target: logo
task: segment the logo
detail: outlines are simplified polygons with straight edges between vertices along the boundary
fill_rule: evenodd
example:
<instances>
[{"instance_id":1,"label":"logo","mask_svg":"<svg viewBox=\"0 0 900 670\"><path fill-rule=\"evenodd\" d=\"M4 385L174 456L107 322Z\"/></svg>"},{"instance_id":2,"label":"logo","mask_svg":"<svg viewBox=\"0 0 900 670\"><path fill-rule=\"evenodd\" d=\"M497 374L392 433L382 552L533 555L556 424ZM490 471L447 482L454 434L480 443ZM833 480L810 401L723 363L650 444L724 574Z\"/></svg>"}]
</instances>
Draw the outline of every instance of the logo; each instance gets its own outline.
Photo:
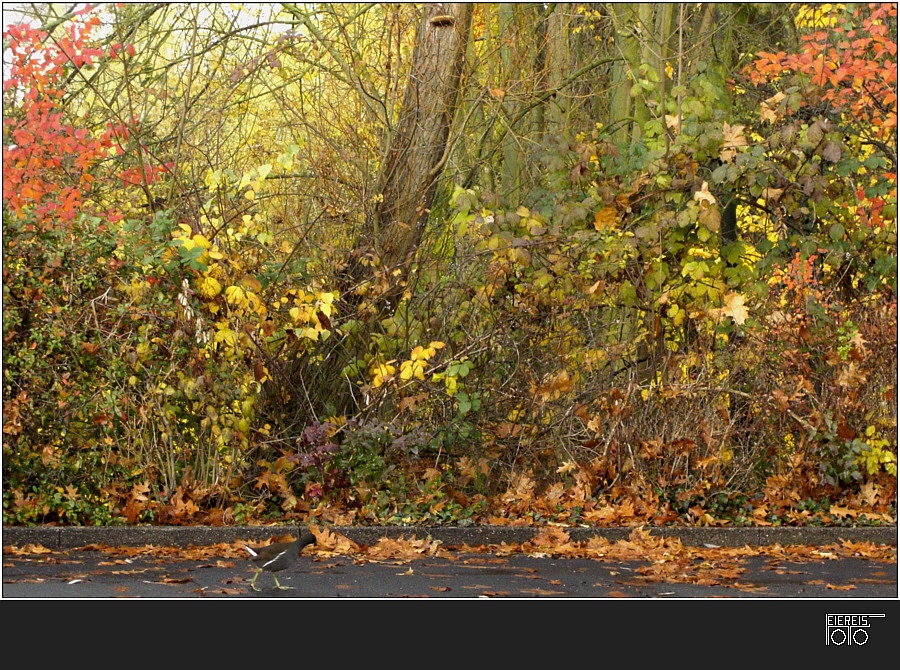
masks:
<instances>
[{"instance_id":1,"label":"logo","mask_svg":"<svg viewBox=\"0 0 900 670\"><path fill-rule=\"evenodd\" d=\"M869 641L869 631L872 618L884 618L886 614L826 614L826 646L863 645Z\"/></svg>"}]
</instances>

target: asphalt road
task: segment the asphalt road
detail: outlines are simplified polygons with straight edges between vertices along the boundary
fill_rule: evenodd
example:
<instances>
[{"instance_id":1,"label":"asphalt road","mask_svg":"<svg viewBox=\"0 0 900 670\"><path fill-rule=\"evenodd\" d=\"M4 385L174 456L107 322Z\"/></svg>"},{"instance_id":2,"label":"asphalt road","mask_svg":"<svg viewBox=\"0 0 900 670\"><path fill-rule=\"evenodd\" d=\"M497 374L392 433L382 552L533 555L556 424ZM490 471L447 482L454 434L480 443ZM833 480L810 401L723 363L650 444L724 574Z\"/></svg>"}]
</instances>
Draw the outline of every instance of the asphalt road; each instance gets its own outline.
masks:
<instances>
[{"instance_id":1,"label":"asphalt road","mask_svg":"<svg viewBox=\"0 0 900 670\"><path fill-rule=\"evenodd\" d=\"M158 598L487 598L743 598L898 598L897 564L857 558L844 558L797 562L757 556L741 559L739 575L705 579L701 571L697 582L653 578L646 562L540 557L525 555L499 556L462 552L450 559L431 557L408 561L357 562L347 557L316 558L304 555L290 568L278 574L279 582L291 590L276 590L271 574L263 574L257 582L261 592L250 589L249 582L253 575L250 562L231 559L189 560L167 557L115 558L97 550L25 556L4 555L2 598Z\"/></svg>"},{"instance_id":2,"label":"asphalt road","mask_svg":"<svg viewBox=\"0 0 900 670\"><path fill-rule=\"evenodd\" d=\"M473 549L492 541L498 546L533 536L534 529L442 529L448 541L439 555L375 558L357 555L325 555L309 546L295 564L277 575L280 583L292 589L276 590L271 574L263 574L256 583L263 588L258 593L250 588L253 564L231 552L180 550L142 553L121 548L142 545L141 540L168 539L167 546L198 547L188 537L231 542L234 537L273 537L278 529L256 527L252 529L177 529L181 532L145 528L143 536L132 529L109 532L103 546L84 542L88 532L97 533L103 529L44 529L43 543L35 541L42 529L5 529L1 595L5 599L102 599L135 598L164 599L219 598L392 599L414 598L497 599L554 598L808 598L898 599L896 535L873 536L847 529L817 529L812 535L782 534L780 538L805 547L803 552L773 552L764 548L782 543L758 544L760 551L724 552L719 547L751 547L746 535L710 528L708 533L683 533L679 539L700 549L670 561L665 553L603 557L555 557L539 551L529 554ZM829 550L848 538L855 543L888 538L888 551L875 554ZM411 528L401 529L342 529L357 542L388 536L411 537ZM31 539L36 551L21 551L23 539ZM627 537L628 530L607 529L607 535Z\"/></svg>"}]
</instances>

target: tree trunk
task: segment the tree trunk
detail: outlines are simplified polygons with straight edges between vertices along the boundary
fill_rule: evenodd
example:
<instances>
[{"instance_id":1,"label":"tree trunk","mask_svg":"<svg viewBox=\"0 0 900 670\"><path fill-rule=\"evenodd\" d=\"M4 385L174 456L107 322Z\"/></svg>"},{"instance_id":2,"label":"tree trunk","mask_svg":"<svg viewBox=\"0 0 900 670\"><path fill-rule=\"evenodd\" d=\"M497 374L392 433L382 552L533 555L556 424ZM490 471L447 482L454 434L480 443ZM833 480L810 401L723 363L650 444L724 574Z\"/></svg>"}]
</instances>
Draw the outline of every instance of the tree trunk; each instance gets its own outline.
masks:
<instances>
[{"instance_id":1,"label":"tree trunk","mask_svg":"<svg viewBox=\"0 0 900 670\"><path fill-rule=\"evenodd\" d=\"M387 281L372 299L379 313L390 309L400 291L425 228L438 180L445 161L450 125L454 115L473 6L461 3L428 4L417 32L412 67L400 116L377 181L378 205L367 229L357 241L346 275L349 281L345 291L351 304L357 301L352 296L369 292L364 286L382 278Z\"/></svg>"},{"instance_id":2,"label":"tree trunk","mask_svg":"<svg viewBox=\"0 0 900 670\"><path fill-rule=\"evenodd\" d=\"M568 15L570 8L568 3L559 3L548 18L547 32L548 36L549 78L549 87L558 92L550 102L548 130L548 134L564 136L569 129L568 122L571 91L563 88L563 83L573 68L569 46L569 36Z\"/></svg>"},{"instance_id":3,"label":"tree trunk","mask_svg":"<svg viewBox=\"0 0 900 670\"><path fill-rule=\"evenodd\" d=\"M518 4L504 3L499 6L500 34L500 59L502 80L507 88L521 76L522 70L519 52L520 41L518 20L521 9ZM522 172L522 139L517 134L518 129L511 126L506 127L502 143L501 191L505 201L513 210L518 206L521 194ZM522 102L516 96L506 95L502 104L506 108L506 120L516 119Z\"/></svg>"},{"instance_id":4,"label":"tree trunk","mask_svg":"<svg viewBox=\"0 0 900 670\"><path fill-rule=\"evenodd\" d=\"M341 278L342 306L347 317L358 320L360 328L336 342L328 354L319 359L299 358L288 370L292 396L300 402L307 420L330 415L345 415L361 408L363 403L357 383L361 379L344 379L346 366L365 364L371 338L385 317L394 312L404 289L411 265L424 232L440 175L446 161L450 126L454 116L472 14L472 4L428 4L417 30L412 62L404 100L394 132L390 135L376 182L377 205L364 230L357 239Z\"/></svg>"}]
</instances>

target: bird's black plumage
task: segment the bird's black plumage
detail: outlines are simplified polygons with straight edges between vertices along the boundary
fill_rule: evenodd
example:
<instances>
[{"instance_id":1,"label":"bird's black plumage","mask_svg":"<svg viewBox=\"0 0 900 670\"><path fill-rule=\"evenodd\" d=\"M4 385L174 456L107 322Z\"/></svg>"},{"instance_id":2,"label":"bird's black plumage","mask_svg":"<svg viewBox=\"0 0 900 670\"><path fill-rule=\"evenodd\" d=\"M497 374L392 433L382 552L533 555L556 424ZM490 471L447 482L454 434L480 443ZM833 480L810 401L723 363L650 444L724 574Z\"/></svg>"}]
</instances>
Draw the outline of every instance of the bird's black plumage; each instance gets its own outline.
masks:
<instances>
[{"instance_id":1,"label":"bird's black plumage","mask_svg":"<svg viewBox=\"0 0 900 670\"><path fill-rule=\"evenodd\" d=\"M276 573L283 570L290 566L299 557L300 553L305 546L315 543L316 538L311 532L298 532L296 539L289 541L276 543L255 549L245 546L246 550L251 554L250 560L256 567L256 572L250 586L257 591L261 590L256 586L256 581L260 574L265 571L271 572L275 581L275 588L282 589L289 589L293 587L279 585Z\"/></svg>"}]
</instances>

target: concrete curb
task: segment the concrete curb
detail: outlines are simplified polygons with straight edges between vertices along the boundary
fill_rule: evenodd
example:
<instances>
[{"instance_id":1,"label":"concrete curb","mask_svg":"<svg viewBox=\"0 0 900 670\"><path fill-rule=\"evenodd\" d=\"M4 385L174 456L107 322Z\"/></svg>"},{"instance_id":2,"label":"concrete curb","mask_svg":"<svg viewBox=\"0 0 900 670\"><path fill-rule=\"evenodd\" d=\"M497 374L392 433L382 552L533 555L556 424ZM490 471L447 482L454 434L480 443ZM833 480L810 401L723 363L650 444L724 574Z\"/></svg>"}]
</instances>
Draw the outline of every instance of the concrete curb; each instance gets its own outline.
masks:
<instances>
[{"instance_id":1,"label":"concrete curb","mask_svg":"<svg viewBox=\"0 0 900 670\"><path fill-rule=\"evenodd\" d=\"M199 526L25 527L3 526L2 546L41 545L54 551L79 548L91 544L114 546L139 546L150 545L179 547L204 546L240 541L257 542L292 532L293 526ZM780 545L827 545L846 541L898 546L898 526L885 527L645 527L654 536L679 538L685 546L715 545L722 547ZM410 527L336 527L332 530L359 544L372 545L382 538L431 538L447 546L523 543L531 539L542 529L534 526ZM634 528L628 527L565 527L573 541L584 541L597 536L613 541L627 539Z\"/></svg>"}]
</instances>

